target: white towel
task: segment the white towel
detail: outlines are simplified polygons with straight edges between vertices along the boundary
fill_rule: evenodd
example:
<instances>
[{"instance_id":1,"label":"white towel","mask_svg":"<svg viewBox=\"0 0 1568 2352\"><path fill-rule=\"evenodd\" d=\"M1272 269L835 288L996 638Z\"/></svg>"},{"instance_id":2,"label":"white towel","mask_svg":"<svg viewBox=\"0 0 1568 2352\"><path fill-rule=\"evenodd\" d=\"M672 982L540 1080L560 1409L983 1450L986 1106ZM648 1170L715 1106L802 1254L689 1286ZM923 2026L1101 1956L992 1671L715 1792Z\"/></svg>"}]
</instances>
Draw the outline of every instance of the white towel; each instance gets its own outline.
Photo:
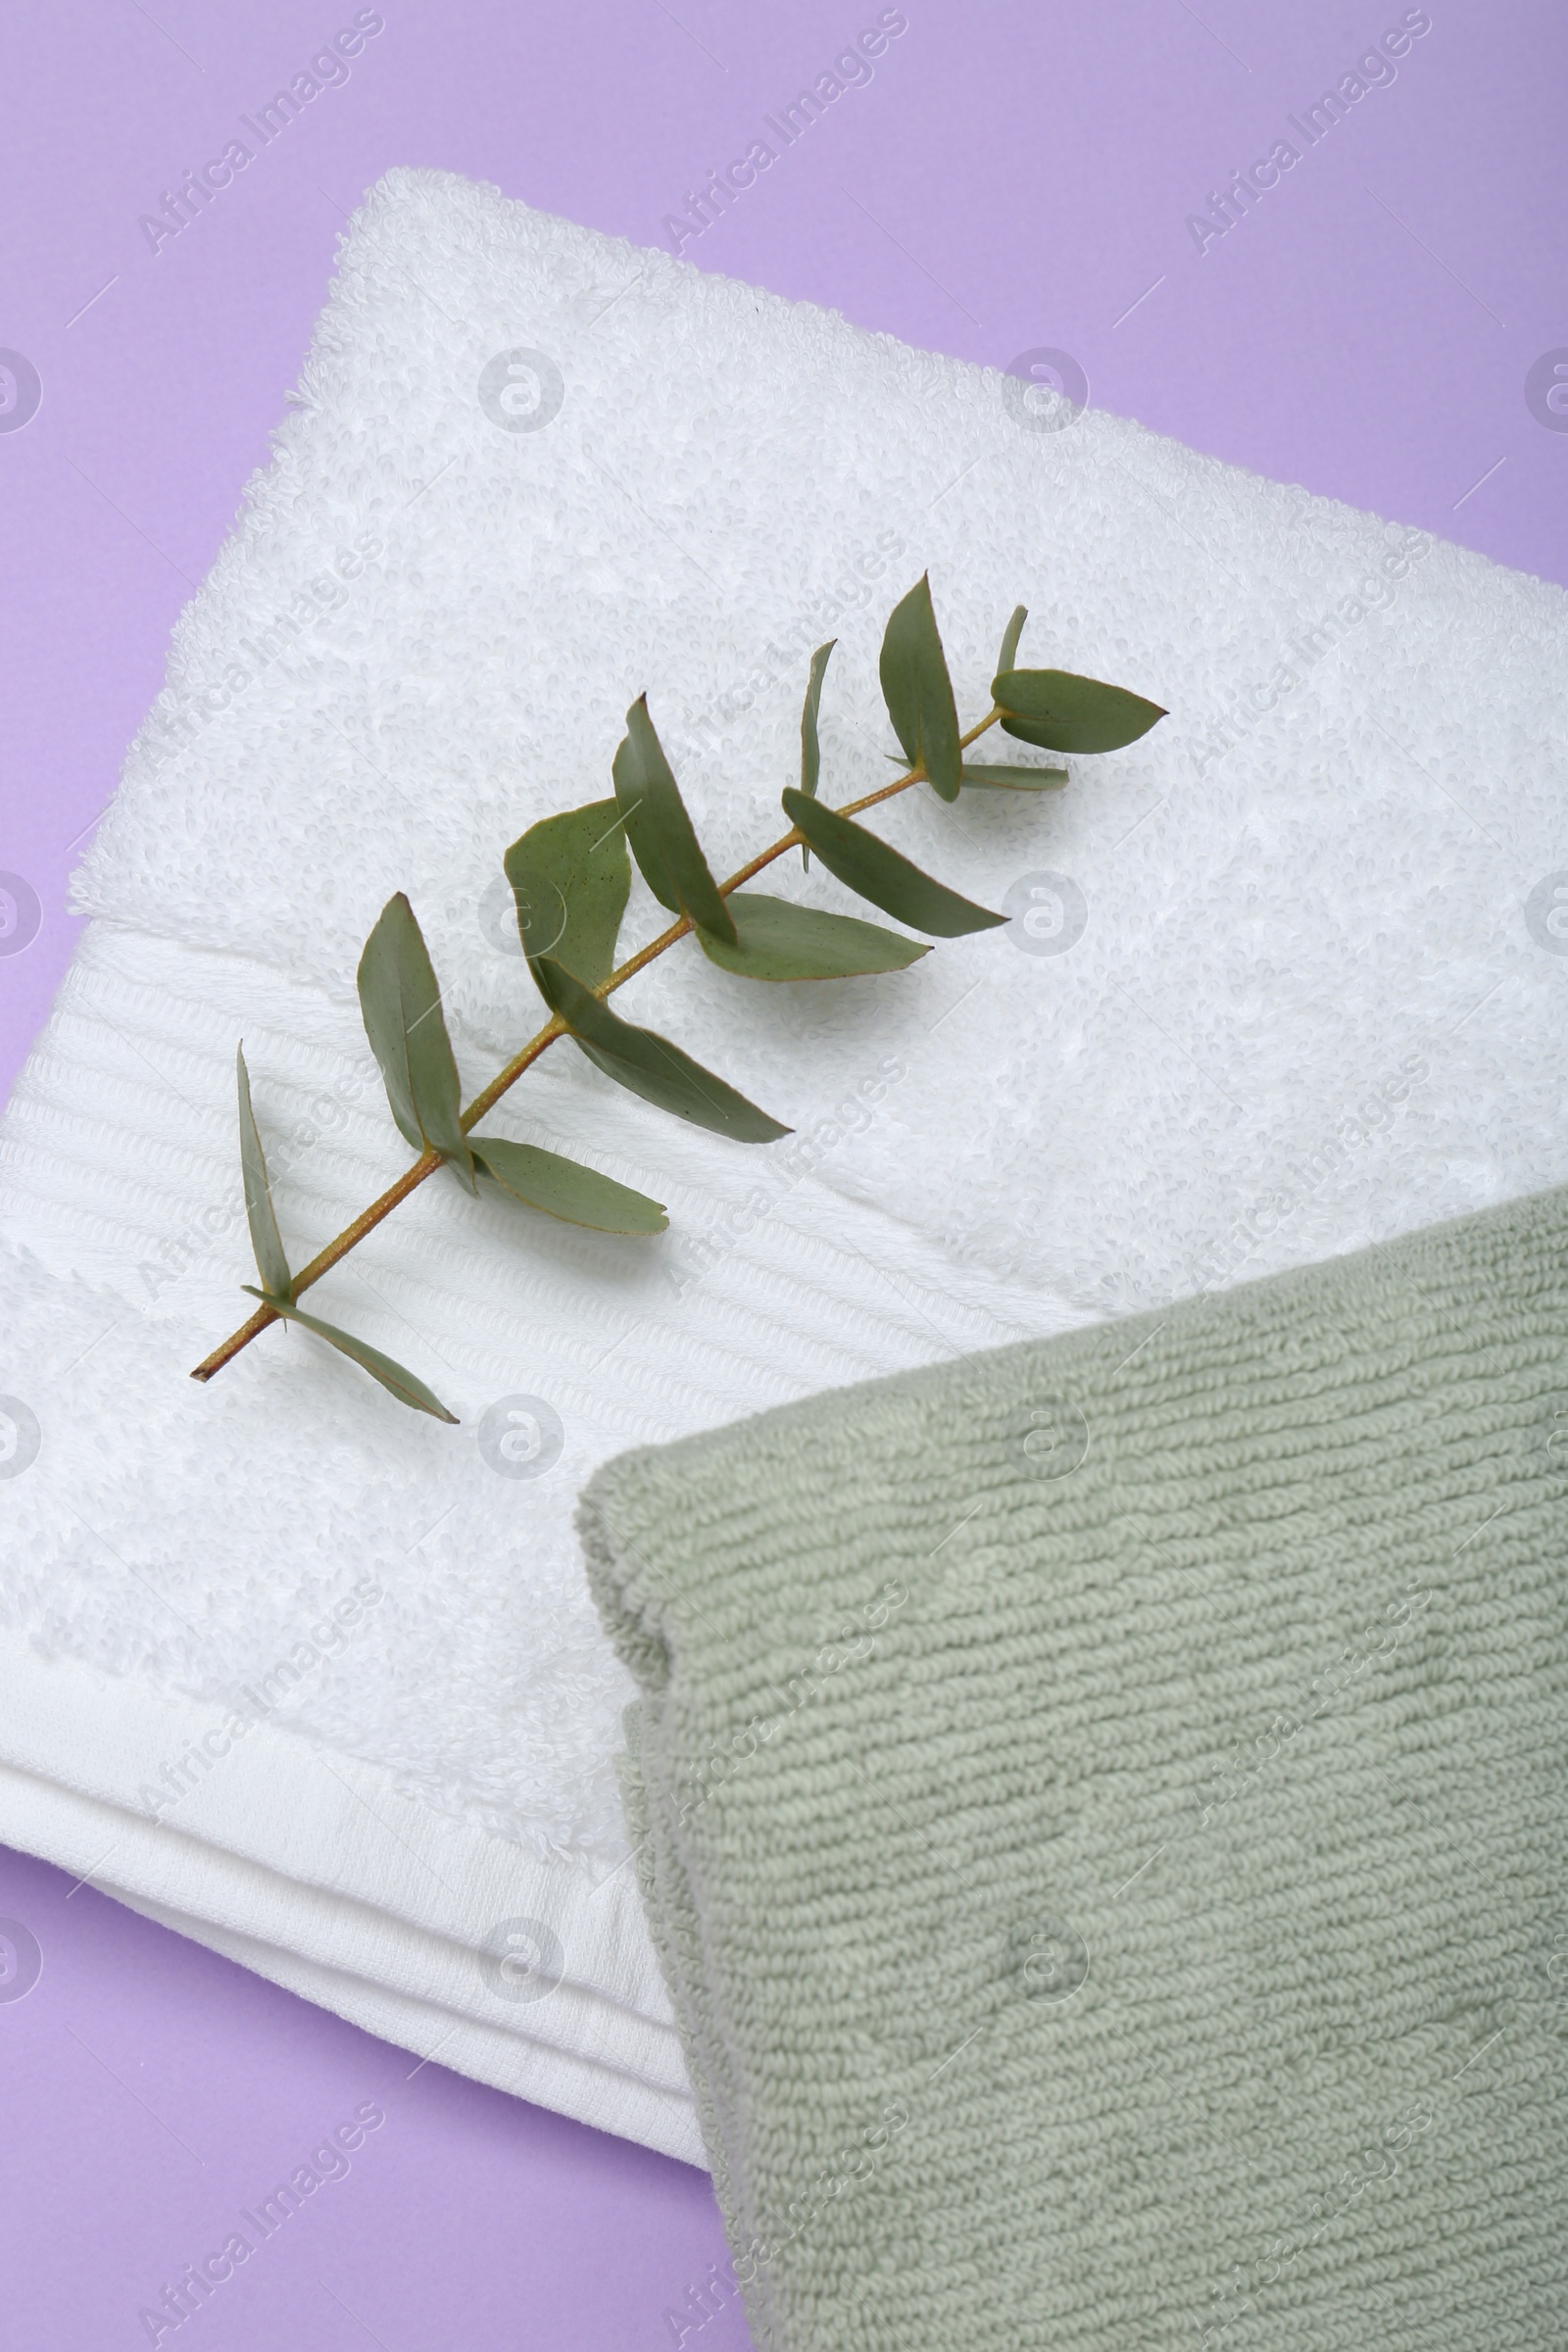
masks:
<instances>
[{"instance_id":1,"label":"white towel","mask_svg":"<svg viewBox=\"0 0 1568 2352\"><path fill-rule=\"evenodd\" d=\"M1568 1179L1559 1084L1564 961L1537 888L1561 865L1568 597L1456 549L1225 467L1097 412L1038 411L1019 384L563 223L450 176L393 172L356 217L294 408L211 576L177 625L168 677L77 884L91 922L1 1130L0 1833L385 2036L588 2121L701 2162L689 2090L631 1882L611 1767L629 1684L597 1628L569 1522L581 1479L608 1454L857 1378L1167 1300ZM797 1130L778 1147L730 1146L648 1110L559 1046L495 1113L493 1129L578 1154L670 1204L671 1232L656 1243L597 1237L429 1183L325 1282L313 1302L418 1370L463 1418L456 1431L406 1412L308 1336L273 1330L204 1390L186 1371L250 1309L231 1073L242 1035L286 1241L299 1264L407 1163L359 1023L353 969L381 904L406 888L429 941L469 1091L538 1025L541 1010L499 904L500 851L537 816L605 795L627 703L644 690L719 873L779 833L810 648L839 637L823 697L824 797L845 800L891 773L874 659L886 611L927 567L964 715L979 715L1010 606L1032 609L1020 660L1107 677L1172 711L1129 752L1078 762L1063 796L906 795L879 819L889 839L1015 925L948 944L901 976L786 991L729 980L685 947L619 999ZM771 886L848 909L858 903L792 861ZM649 936L658 912L638 881L623 938Z\"/></svg>"}]
</instances>

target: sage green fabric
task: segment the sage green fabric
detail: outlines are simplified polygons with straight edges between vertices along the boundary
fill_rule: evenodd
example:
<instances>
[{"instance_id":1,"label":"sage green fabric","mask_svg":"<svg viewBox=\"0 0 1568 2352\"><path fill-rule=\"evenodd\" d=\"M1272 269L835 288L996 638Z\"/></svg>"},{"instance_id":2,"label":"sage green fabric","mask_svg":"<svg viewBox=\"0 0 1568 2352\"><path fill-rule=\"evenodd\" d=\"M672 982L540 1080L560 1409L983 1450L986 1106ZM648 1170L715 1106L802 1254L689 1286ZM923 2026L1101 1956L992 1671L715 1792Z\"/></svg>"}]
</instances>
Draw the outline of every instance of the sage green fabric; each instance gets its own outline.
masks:
<instances>
[{"instance_id":1,"label":"sage green fabric","mask_svg":"<svg viewBox=\"0 0 1568 2352\"><path fill-rule=\"evenodd\" d=\"M586 1489L581 1523L599 1606L644 1695L628 1712L627 1802L649 1916L674 1998L754 2337L763 2352L1119 2352L1560 2349L1568 2337L1568 1929L1564 1795L1568 1733L1568 1192L1556 1192L1159 1313L836 1393L606 1467Z\"/></svg>"}]
</instances>

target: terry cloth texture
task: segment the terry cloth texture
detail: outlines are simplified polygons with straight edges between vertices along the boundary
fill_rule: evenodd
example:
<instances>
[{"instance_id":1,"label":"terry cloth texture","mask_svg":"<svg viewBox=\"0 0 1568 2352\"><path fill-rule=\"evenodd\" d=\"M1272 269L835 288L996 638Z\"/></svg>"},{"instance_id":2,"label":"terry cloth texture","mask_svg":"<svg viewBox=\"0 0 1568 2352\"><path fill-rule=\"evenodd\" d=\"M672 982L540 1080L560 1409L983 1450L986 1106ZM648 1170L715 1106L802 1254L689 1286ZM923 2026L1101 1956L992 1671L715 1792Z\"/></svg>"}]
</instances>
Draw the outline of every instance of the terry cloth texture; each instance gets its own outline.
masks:
<instances>
[{"instance_id":1,"label":"terry cloth texture","mask_svg":"<svg viewBox=\"0 0 1568 2352\"><path fill-rule=\"evenodd\" d=\"M1557 1191L1342 1259L1141 1317L838 1393L607 1466L588 1486L581 1518L596 1598L643 1695L630 1711L626 1788L646 1904L677 2008L751 2328L765 2352L933 2352L975 2341L1042 2352L1154 2352L1229 2341L1286 2352L1561 2345L1568 2288L1565 1730L1568 1713L1568 1193Z\"/></svg>"},{"instance_id":2,"label":"terry cloth texture","mask_svg":"<svg viewBox=\"0 0 1568 2352\"><path fill-rule=\"evenodd\" d=\"M1016 385L424 172L397 172L355 216L298 394L211 575L177 625L167 679L76 885L91 924L0 1130L0 1392L22 1406L0 1430L0 1832L416 2050L697 2160L701 2148L679 2048L636 1901L612 1762L631 1683L595 1619L570 1523L575 1492L602 1460L839 1385L1139 1309L1568 1181L1560 1100L1564 959L1523 908L1561 864L1568 597L1447 546L1222 466L1108 416L1042 432ZM644 688L718 872L781 829L810 649L838 637L823 695L824 797L847 800L891 771L875 657L887 610L928 566L965 715L979 714L1009 607L1031 606L1022 659L1109 678L1170 707L1155 732L1048 798L906 796L878 817L890 840L1017 924L942 947L906 974L787 991L736 982L682 949L620 999L797 1130L752 1151L663 1119L559 1046L494 1114L496 1131L577 1154L669 1204L672 1230L655 1244L593 1236L430 1183L318 1289L318 1307L416 1368L464 1419L456 1432L409 1415L307 1335L273 1330L205 1390L185 1374L249 1309L232 1068L243 1036L286 1244L300 1263L407 1164L357 1013L354 965L385 899L406 888L429 941L470 1092L537 1026L540 1008L508 925L501 850L537 817L605 795L628 702ZM769 887L862 912L820 869L788 862ZM664 921L639 880L624 928L630 946Z\"/></svg>"}]
</instances>

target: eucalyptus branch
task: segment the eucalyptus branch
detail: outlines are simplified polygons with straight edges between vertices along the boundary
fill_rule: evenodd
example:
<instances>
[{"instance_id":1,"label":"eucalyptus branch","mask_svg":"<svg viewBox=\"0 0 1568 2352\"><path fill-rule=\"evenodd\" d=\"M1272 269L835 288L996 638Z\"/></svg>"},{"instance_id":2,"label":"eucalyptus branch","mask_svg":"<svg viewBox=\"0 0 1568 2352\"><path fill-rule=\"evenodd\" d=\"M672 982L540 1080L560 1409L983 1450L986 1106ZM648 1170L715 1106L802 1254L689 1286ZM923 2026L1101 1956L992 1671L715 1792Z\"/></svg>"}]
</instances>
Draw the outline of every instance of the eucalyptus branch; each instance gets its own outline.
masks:
<instances>
[{"instance_id":1,"label":"eucalyptus branch","mask_svg":"<svg viewBox=\"0 0 1568 2352\"><path fill-rule=\"evenodd\" d=\"M292 1278L294 1295L316 1283L444 1164L441 1153L427 1150L374 1201ZM545 1024L460 1115L465 1132L471 1130L553 1043L569 1032L558 1015ZM593 993L603 1001L694 930L691 918L685 915L622 963ZM192 1371L191 1377L205 1383L236 1356L259 1334L280 1318L276 1309L265 1304ZM717 887L725 898L804 841L797 827L792 829ZM899 795L924 778L924 765L918 762L893 782L843 807L836 812L849 817ZM1003 715L996 707L959 740L966 749Z\"/></svg>"},{"instance_id":2,"label":"eucalyptus branch","mask_svg":"<svg viewBox=\"0 0 1568 2352\"><path fill-rule=\"evenodd\" d=\"M303 1267L291 1273L274 1215L242 1051L238 1057L241 1146L247 1211L262 1280L257 1310L191 1373L206 1383L274 1321L298 1320L351 1357L401 1399L447 1420L454 1418L414 1374L298 1306L298 1299L443 1165L474 1191L481 1176L535 1209L610 1231L653 1233L665 1225L660 1204L556 1154L471 1134L478 1123L559 1038L570 1035L605 1073L662 1107L741 1141L766 1142L788 1131L666 1042L599 1008L629 980L689 935L719 967L753 979L793 980L900 968L929 951L896 932L752 895L729 901L794 847L816 855L840 880L917 929L949 937L1003 921L925 875L852 819L924 781L950 802L961 788L1035 790L1066 783L1065 769L969 765L961 755L993 726L1045 748L1082 752L1116 748L1144 733L1164 712L1135 695L1062 672L1013 668L1023 608L1009 620L988 713L962 734L924 578L891 616L881 658L882 690L909 765L890 783L835 808L818 802L817 706L830 644L814 656L802 722L802 787L783 796L792 828L721 883L710 873L645 706L634 704L614 765L615 799L540 822L506 854L523 948L552 1016L464 1109L434 972L407 899L388 902L359 967L362 1007L396 1123L418 1154L400 1177ZM651 888L677 919L620 964L612 958L629 886L628 844ZM539 907L555 899L562 918L547 942Z\"/></svg>"}]
</instances>

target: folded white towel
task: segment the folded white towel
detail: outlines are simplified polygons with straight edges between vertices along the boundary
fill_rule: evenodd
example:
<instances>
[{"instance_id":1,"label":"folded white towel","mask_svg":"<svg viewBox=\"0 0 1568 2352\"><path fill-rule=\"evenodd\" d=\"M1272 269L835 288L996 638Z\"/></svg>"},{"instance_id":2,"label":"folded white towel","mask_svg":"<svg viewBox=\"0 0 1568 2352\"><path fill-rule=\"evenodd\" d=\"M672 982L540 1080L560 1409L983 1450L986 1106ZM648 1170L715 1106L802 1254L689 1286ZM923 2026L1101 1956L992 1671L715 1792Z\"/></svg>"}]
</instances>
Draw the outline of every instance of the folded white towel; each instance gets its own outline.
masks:
<instances>
[{"instance_id":1,"label":"folded white towel","mask_svg":"<svg viewBox=\"0 0 1568 2352\"><path fill-rule=\"evenodd\" d=\"M689 2091L632 1887L610 1764L630 1685L596 1626L569 1524L577 1486L610 1453L844 1381L1175 1298L1568 1179L1558 1068L1563 965L1523 905L1561 855L1568 597L1455 549L1228 469L1111 417L1032 415L1016 384L549 219L449 176L394 172L357 216L292 415L211 576L178 624L168 678L78 883L91 924L1 1130L0 1834L378 2032L559 2109L701 2161ZM424 1374L466 1424L456 1432L405 1412L311 1338L273 1330L204 1390L185 1373L249 1308L231 1067L242 1034L285 1236L298 1264L406 1164L359 1021L353 968L383 900L407 888L430 944L469 1090L538 1024L538 1002L497 906L500 850L537 816L604 794L626 705L643 688L720 873L780 831L809 649L840 637L823 699L824 796L843 800L890 771L874 657L887 609L927 566L964 713L978 715L1011 604L1032 607L1021 660L1109 678L1169 706L1170 718L1045 802L907 795L885 812L887 837L1017 924L943 946L906 975L785 991L725 980L689 949L662 959L620 1000L798 1130L767 1150L728 1145L659 1116L560 1047L508 1099L493 1128L578 1154L670 1204L671 1233L655 1243L600 1238L428 1184L318 1289L318 1305ZM824 874L773 885L859 911ZM638 881L624 937L647 935L657 910Z\"/></svg>"}]
</instances>

